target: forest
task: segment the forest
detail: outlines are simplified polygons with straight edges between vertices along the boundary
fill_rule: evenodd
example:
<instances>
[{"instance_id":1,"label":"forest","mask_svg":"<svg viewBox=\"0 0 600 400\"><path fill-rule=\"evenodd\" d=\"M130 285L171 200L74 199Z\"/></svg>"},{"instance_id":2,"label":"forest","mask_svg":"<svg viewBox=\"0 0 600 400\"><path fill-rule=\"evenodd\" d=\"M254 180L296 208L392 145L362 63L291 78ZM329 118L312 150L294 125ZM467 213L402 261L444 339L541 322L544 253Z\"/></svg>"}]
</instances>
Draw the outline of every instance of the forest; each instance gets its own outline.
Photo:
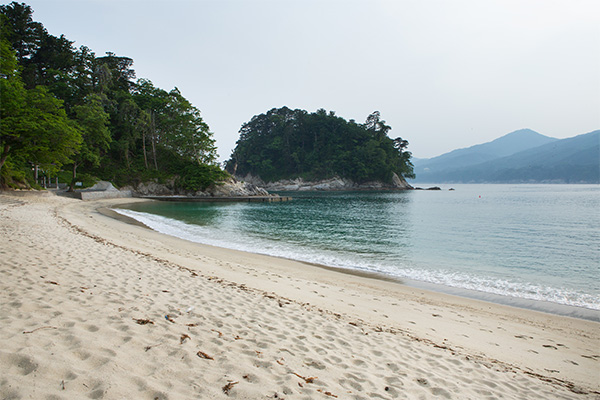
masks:
<instances>
[{"instance_id":1,"label":"forest","mask_svg":"<svg viewBox=\"0 0 600 400\"><path fill-rule=\"evenodd\" d=\"M357 183L376 181L389 183L394 173L405 178L414 178L411 153L407 151L408 141L401 138L392 139L387 135L391 129L376 111L369 115L363 124L336 116L334 112L320 109L313 113L298 109L294 110L283 107L255 116L241 127L239 139L230 159L226 162L226 170L232 174L241 177L250 174L269 182L285 179L294 179L299 177L311 181L331 178L336 176L349 179Z\"/></svg>"},{"instance_id":2,"label":"forest","mask_svg":"<svg viewBox=\"0 0 600 400\"><path fill-rule=\"evenodd\" d=\"M161 181L172 180L179 190L201 190L230 176L218 166L215 141L199 110L190 103L177 88L167 91L157 87L148 79L137 79L131 58L110 53L100 57L84 45L75 49L73 42L62 35L58 37L49 34L42 24L33 20L33 10L27 4L14 2L0 7L0 186L14 188L39 187L40 177L54 178L60 176L62 182L106 180L122 185L152 180Z\"/></svg>"}]
</instances>

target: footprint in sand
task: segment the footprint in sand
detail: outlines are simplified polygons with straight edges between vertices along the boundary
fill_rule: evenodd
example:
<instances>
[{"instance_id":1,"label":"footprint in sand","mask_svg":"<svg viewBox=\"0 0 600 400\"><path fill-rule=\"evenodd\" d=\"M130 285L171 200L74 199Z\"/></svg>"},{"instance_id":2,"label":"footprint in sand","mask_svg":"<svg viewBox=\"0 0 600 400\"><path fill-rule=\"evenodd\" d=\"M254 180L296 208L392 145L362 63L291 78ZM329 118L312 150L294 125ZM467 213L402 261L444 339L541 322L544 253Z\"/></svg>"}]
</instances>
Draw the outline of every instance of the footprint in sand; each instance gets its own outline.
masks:
<instances>
[{"instance_id":1,"label":"footprint in sand","mask_svg":"<svg viewBox=\"0 0 600 400\"><path fill-rule=\"evenodd\" d=\"M9 368L13 368L17 371L19 375L26 376L33 372L38 368L38 364L34 360L28 356L13 354L2 353L0 356L1 364Z\"/></svg>"},{"instance_id":2,"label":"footprint in sand","mask_svg":"<svg viewBox=\"0 0 600 400\"><path fill-rule=\"evenodd\" d=\"M533 337L524 335L516 335L513 337L517 338L524 339L526 340L529 339L533 339Z\"/></svg>"},{"instance_id":3,"label":"footprint in sand","mask_svg":"<svg viewBox=\"0 0 600 400\"><path fill-rule=\"evenodd\" d=\"M429 383L426 378L417 378L416 380L419 385L426 387L430 384Z\"/></svg>"},{"instance_id":4,"label":"footprint in sand","mask_svg":"<svg viewBox=\"0 0 600 400\"><path fill-rule=\"evenodd\" d=\"M557 350L559 349L555 346L551 345L541 345L546 348L550 348L556 350Z\"/></svg>"}]
</instances>

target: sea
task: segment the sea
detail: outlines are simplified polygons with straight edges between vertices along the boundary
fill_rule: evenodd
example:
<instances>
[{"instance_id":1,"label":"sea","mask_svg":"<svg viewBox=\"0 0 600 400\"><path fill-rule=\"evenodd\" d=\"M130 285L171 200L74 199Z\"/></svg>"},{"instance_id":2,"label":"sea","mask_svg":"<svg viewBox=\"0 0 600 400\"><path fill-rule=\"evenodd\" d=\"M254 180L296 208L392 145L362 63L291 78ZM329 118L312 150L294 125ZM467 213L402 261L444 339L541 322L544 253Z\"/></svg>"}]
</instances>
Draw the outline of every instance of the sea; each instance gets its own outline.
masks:
<instances>
[{"instance_id":1,"label":"sea","mask_svg":"<svg viewBox=\"0 0 600 400\"><path fill-rule=\"evenodd\" d=\"M301 192L279 193L294 198L286 202L149 202L133 204L114 211L138 221L159 232L199 243L302 261L382 278L425 289L553 313L600 321L600 185L482 184L441 185L442 190L327 192Z\"/></svg>"}]
</instances>

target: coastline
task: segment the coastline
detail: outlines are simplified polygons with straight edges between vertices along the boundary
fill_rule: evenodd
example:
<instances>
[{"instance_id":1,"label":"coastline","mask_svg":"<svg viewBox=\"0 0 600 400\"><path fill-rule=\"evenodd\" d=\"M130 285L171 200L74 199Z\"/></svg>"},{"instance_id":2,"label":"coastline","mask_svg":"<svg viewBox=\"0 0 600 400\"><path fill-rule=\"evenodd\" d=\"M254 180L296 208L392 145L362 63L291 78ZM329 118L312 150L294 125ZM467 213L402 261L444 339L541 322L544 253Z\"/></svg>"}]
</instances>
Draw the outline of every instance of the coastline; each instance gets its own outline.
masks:
<instances>
[{"instance_id":1,"label":"coastline","mask_svg":"<svg viewBox=\"0 0 600 400\"><path fill-rule=\"evenodd\" d=\"M1 233L8 246L2 260L2 321L0 332L3 398L14 392L21 395L47 393L73 398L94 393L106 398L152 395L161 398L236 398L264 398L275 394L287 398L329 398L328 393L344 398L399 397L443 397L478 398L482 396L588 398L600 397L600 323L443 294L380 279L337 271L299 262L197 244L169 236L102 214L98 208L133 202L129 199L85 202L49 196L16 198L0 194ZM151 326L138 325L132 318L153 320ZM214 360L200 360L200 351L212 356ZM96 379L92 367L102 370ZM163 318L172 315L175 323Z\"/></svg>"},{"instance_id":2,"label":"coastline","mask_svg":"<svg viewBox=\"0 0 600 400\"><path fill-rule=\"evenodd\" d=\"M204 244L228 250L237 250L279 259L290 260L341 273L397 283L437 293L443 293L455 296L531 310L593 321L600 322L600 310L542 300L504 295L480 290L470 289L417 280L409 278L390 275L380 272L369 271L356 268L348 268L333 266L285 256L271 254L262 251L258 248L254 250L236 248L225 243L215 244L204 243L173 234L174 237L200 244ZM144 226L151 230L155 229L134 218L122 213L117 209L130 209L133 203L115 205L116 209L104 208L100 211L106 215L128 222Z\"/></svg>"}]
</instances>

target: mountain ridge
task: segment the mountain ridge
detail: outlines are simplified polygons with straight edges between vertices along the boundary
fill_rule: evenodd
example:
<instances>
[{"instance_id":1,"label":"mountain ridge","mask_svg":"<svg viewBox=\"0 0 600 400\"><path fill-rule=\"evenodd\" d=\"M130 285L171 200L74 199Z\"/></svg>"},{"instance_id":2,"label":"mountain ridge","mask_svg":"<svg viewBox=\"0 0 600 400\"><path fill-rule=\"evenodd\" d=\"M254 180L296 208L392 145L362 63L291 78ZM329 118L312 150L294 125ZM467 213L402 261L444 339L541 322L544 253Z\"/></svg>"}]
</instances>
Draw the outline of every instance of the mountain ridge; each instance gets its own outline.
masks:
<instances>
[{"instance_id":1,"label":"mountain ridge","mask_svg":"<svg viewBox=\"0 0 600 400\"><path fill-rule=\"evenodd\" d=\"M489 142L474 145L469 147L457 149L432 158L414 160L415 172L418 176L424 172L433 170L446 169L450 165L454 168L463 167L474 165L500 157L507 156L531 148L535 147L558 140L558 139L542 135L530 129L521 129L509 133Z\"/></svg>"},{"instance_id":2,"label":"mountain ridge","mask_svg":"<svg viewBox=\"0 0 600 400\"><path fill-rule=\"evenodd\" d=\"M416 182L457 183L515 183L538 182L567 183L598 183L600 172L600 130L594 131L564 139L551 138L530 130L518 130L503 136L493 141L463 149L458 149L430 159L415 160ZM500 154L509 152L509 149L499 151L497 145L503 142L504 144L517 143L514 153L501 156L490 156L490 150ZM481 156L481 149L488 149L487 158ZM543 144L535 146L535 142ZM526 142L520 144L521 139Z\"/></svg>"}]
</instances>

